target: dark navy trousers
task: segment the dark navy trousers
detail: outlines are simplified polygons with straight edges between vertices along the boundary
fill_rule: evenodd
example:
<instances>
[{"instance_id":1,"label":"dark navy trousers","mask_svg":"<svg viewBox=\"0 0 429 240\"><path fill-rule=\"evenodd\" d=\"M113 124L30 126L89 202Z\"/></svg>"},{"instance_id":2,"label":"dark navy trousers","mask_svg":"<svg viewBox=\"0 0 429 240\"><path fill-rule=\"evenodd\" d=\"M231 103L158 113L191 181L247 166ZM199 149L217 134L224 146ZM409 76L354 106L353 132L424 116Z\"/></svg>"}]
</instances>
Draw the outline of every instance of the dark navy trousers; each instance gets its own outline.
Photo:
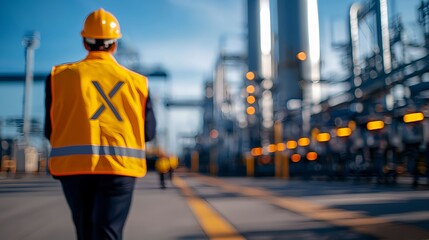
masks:
<instances>
[{"instance_id":1,"label":"dark navy trousers","mask_svg":"<svg viewBox=\"0 0 429 240\"><path fill-rule=\"evenodd\" d=\"M135 178L115 175L76 175L74 176L67 176L58 178L61 182L64 194L71 211L74 224L76 228L77 236L79 240L118 240L122 239L123 230L130 208L135 182Z\"/></svg>"}]
</instances>

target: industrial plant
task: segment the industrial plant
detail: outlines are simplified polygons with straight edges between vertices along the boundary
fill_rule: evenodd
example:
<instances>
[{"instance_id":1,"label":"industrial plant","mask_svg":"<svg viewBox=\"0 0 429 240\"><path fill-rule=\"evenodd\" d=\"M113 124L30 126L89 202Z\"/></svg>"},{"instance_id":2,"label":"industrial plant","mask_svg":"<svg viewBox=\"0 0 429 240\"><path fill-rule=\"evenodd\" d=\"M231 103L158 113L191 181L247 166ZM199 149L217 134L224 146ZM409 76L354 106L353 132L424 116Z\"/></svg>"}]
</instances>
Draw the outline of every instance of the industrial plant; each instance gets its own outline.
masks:
<instances>
[{"instance_id":1,"label":"industrial plant","mask_svg":"<svg viewBox=\"0 0 429 240\"><path fill-rule=\"evenodd\" d=\"M240 176L342 180L375 181L379 183L395 183L398 177L412 177L415 184L421 179L429 179L429 104L429 61L429 1L423 0L414 8L416 25L411 29L402 20L401 12L395 10L394 1L382 0L355 1L342 18L347 19L345 36L341 42L332 37L330 45L341 57L341 74L323 74L324 59L320 36L319 7L321 0L243 0L246 26L244 36L238 36L244 43L246 51L220 50L211 75L205 82L202 99L179 101L171 100L164 91L156 108L160 115L162 128L156 141L149 146L148 153L155 160L159 154L178 154L181 166L185 166L192 171L217 176ZM1 74L0 80L6 82L25 82L24 107L22 118L2 119L0 129L15 128L18 134L13 138L1 131L2 171L23 172L44 171L49 160L49 147L46 141L41 140L43 126L41 122L30 117L30 107L33 81L44 81L48 74L33 73L34 53L38 46L39 36L37 32L24 37L24 46L26 50L26 74ZM169 134L168 111L178 107L200 109L202 127L185 141ZM170 79L167 69L142 67L137 52L121 41L116 56L118 61L131 69L167 86ZM180 152L168 148L171 141L180 142ZM332 35L337 34L333 26Z\"/></svg>"}]
</instances>

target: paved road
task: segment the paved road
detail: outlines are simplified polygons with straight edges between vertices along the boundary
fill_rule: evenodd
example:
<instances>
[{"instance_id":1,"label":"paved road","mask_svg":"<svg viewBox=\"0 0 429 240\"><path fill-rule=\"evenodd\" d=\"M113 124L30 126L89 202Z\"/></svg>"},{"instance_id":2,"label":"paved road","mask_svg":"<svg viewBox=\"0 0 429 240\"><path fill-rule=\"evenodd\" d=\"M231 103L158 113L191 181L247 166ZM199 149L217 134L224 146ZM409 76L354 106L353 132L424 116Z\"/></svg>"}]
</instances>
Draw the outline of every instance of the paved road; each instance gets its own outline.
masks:
<instances>
[{"instance_id":1,"label":"paved road","mask_svg":"<svg viewBox=\"0 0 429 240\"><path fill-rule=\"evenodd\" d=\"M177 173L173 183L169 182L166 190L160 189L157 175L151 172L144 178L138 180L130 214L126 226L124 235L126 240L141 239L269 239L400 239L429 239L429 190L426 186L413 190L409 185L385 186L339 182L318 182L288 181L271 178L215 178L185 173ZM58 182L48 177L9 178L0 178L0 239L12 240L75 239L71 218Z\"/></svg>"}]
</instances>

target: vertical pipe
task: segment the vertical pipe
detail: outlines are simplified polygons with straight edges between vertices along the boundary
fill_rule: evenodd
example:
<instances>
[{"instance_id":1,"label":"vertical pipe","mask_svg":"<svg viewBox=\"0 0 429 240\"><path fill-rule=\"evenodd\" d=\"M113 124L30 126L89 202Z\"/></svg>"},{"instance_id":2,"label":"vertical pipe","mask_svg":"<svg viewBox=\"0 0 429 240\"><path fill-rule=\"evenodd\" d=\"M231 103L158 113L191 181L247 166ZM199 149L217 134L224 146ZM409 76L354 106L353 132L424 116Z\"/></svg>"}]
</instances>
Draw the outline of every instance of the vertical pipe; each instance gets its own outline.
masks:
<instances>
[{"instance_id":1,"label":"vertical pipe","mask_svg":"<svg viewBox=\"0 0 429 240\"><path fill-rule=\"evenodd\" d=\"M391 71L391 56L390 37L389 30L388 13L387 0L376 0L377 4L377 10L376 8L377 16L377 24L378 32L377 30L378 36L377 35L378 40L378 44L381 50L382 59L383 63L383 68L385 73L390 73Z\"/></svg>"},{"instance_id":2,"label":"vertical pipe","mask_svg":"<svg viewBox=\"0 0 429 240\"><path fill-rule=\"evenodd\" d=\"M308 33L308 39L309 43L308 50L308 58L310 66L310 79L312 82L310 93L312 95L310 96L312 104L319 104L321 100L320 77L320 35L319 26L318 5L317 0L307 0Z\"/></svg>"},{"instance_id":3,"label":"vertical pipe","mask_svg":"<svg viewBox=\"0 0 429 240\"><path fill-rule=\"evenodd\" d=\"M280 121L276 121L274 124L274 140L276 144L276 145L283 142L283 129L282 122ZM282 169L282 152L277 149L274 156L275 172L275 176L279 178L282 174L281 175Z\"/></svg>"},{"instance_id":4,"label":"vertical pipe","mask_svg":"<svg viewBox=\"0 0 429 240\"><path fill-rule=\"evenodd\" d=\"M358 14L362 7L359 3L355 3L351 6L350 11L350 35L352 50L352 58L353 72L354 76L359 76L361 72L359 64L359 32L358 27L359 29L359 23Z\"/></svg>"},{"instance_id":5,"label":"vertical pipe","mask_svg":"<svg viewBox=\"0 0 429 240\"><path fill-rule=\"evenodd\" d=\"M34 50L30 47L26 47L26 52L25 69L26 73L25 84L24 98L23 115L23 132L25 143L28 143L28 139L30 130L31 112L32 87L33 83L33 66Z\"/></svg>"},{"instance_id":6,"label":"vertical pipe","mask_svg":"<svg viewBox=\"0 0 429 240\"><path fill-rule=\"evenodd\" d=\"M275 51L277 55L276 62L277 67L276 82L276 87L274 92L276 103L276 108L279 110L288 110L287 104L290 100L297 99L302 99L302 92L299 83L301 79L301 75L299 70L299 66L295 56L298 52L303 51L301 42L302 42L301 30L300 5L300 0L277 0L277 11L275 15L277 18L277 30L276 28L277 43Z\"/></svg>"},{"instance_id":7,"label":"vertical pipe","mask_svg":"<svg viewBox=\"0 0 429 240\"><path fill-rule=\"evenodd\" d=\"M249 154L248 153L245 157L246 165L246 175L249 177L254 177L255 175L255 160L253 156Z\"/></svg>"},{"instance_id":8,"label":"vertical pipe","mask_svg":"<svg viewBox=\"0 0 429 240\"><path fill-rule=\"evenodd\" d=\"M198 151L192 151L191 156L191 171L194 172L198 173L199 171L199 155Z\"/></svg>"},{"instance_id":9,"label":"vertical pipe","mask_svg":"<svg viewBox=\"0 0 429 240\"><path fill-rule=\"evenodd\" d=\"M259 67L260 57L259 51L260 45L260 29L259 24L260 26L259 11L259 0L247 0L247 23L248 27L247 29L248 33L247 55L248 53L247 61L248 67L248 71L257 72L255 73L260 74L260 65Z\"/></svg>"},{"instance_id":10,"label":"vertical pipe","mask_svg":"<svg viewBox=\"0 0 429 240\"><path fill-rule=\"evenodd\" d=\"M287 179L289 179L289 158L288 154L283 153L282 156L282 178Z\"/></svg>"},{"instance_id":11,"label":"vertical pipe","mask_svg":"<svg viewBox=\"0 0 429 240\"><path fill-rule=\"evenodd\" d=\"M222 107L225 101L225 72L223 58L223 54L221 53L218 58L215 68L213 88L214 89L213 106L213 125L216 130L218 128L219 134L223 135L224 128L222 118ZM210 174L214 175L216 167L218 164L218 159L217 149L222 147L221 143L215 142L213 144L210 149L209 164ZM223 43L220 44L223 45Z\"/></svg>"},{"instance_id":12,"label":"vertical pipe","mask_svg":"<svg viewBox=\"0 0 429 240\"><path fill-rule=\"evenodd\" d=\"M271 53L272 55L272 41L271 37L272 33L271 28L271 17L270 4L270 0L260 0L259 4L260 8L259 10L260 28L260 43L261 65L261 74L264 79L272 79L272 61L271 63L272 58Z\"/></svg>"},{"instance_id":13,"label":"vertical pipe","mask_svg":"<svg viewBox=\"0 0 429 240\"><path fill-rule=\"evenodd\" d=\"M28 145L30 131L31 119L31 114L32 92L33 81L34 59L34 51L38 46L38 33L36 32L26 36L24 36L23 43L25 47L25 70L26 74L25 83L24 97L23 116L23 131L24 141L25 145Z\"/></svg>"},{"instance_id":14,"label":"vertical pipe","mask_svg":"<svg viewBox=\"0 0 429 240\"><path fill-rule=\"evenodd\" d=\"M260 73L263 79L264 79L261 85L264 90L261 99L262 124L265 129L270 129L273 125L273 102L271 90L272 84L273 71L272 62L272 38L271 15L271 4L270 0L259 0L259 14L260 46ZM266 135L268 134L264 131L261 137L263 142L270 142Z\"/></svg>"},{"instance_id":15,"label":"vertical pipe","mask_svg":"<svg viewBox=\"0 0 429 240\"><path fill-rule=\"evenodd\" d=\"M307 55L307 59L300 63L302 68L301 75L303 83L303 106L302 117L303 121L302 128L303 134L307 135L310 131L310 121L312 113L312 107L320 103L321 98L320 85L320 43L318 13L318 5L316 0L306 0L304 1L300 1L301 27L301 32L300 32L302 41L301 43L302 49Z\"/></svg>"},{"instance_id":16,"label":"vertical pipe","mask_svg":"<svg viewBox=\"0 0 429 240\"><path fill-rule=\"evenodd\" d=\"M216 145L211 147L210 152L210 158L209 167L209 171L212 176L216 176L218 173L218 148L220 147L216 146L219 144L217 142Z\"/></svg>"}]
</instances>

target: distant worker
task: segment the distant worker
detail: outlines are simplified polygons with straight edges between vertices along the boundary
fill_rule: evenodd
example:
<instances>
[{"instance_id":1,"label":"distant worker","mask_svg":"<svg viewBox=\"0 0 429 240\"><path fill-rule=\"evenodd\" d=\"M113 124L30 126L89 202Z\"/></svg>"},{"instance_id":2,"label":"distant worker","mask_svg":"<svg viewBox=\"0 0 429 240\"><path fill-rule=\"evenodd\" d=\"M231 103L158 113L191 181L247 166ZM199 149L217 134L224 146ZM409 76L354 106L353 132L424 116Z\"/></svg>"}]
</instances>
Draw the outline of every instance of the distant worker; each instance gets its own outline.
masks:
<instances>
[{"instance_id":1,"label":"distant worker","mask_svg":"<svg viewBox=\"0 0 429 240\"><path fill-rule=\"evenodd\" d=\"M129 212L136 178L146 175L145 143L155 137L156 122L149 94L147 78L129 70L117 63L113 55L117 48L117 39L121 38L120 26L115 16L103 9L98 9L87 16L81 33L84 47L89 53L82 61L55 66L46 82L46 97L45 104L46 110L45 135L50 141L52 149L49 164L50 173L61 182L64 194L71 211L78 239L122 239L123 228Z\"/></svg>"},{"instance_id":2,"label":"distant worker","mask_svg":"<svg viewBox=\"0 0 429 240\"><path fill-rule=\"evenodd\" d=\"M179 162L178 158L176 157L178 156L170 156L169 159L170 167L169 174L169 178L171 182L173 177L173 176L175 169L177 169Z\"/></svg>"},{"instance_id":3,"label":"distant worker","mask_svg":"<svg viewBox=\"0 0 429 240\"><path fill-rule=\"evenodd\" d=\"M160 179L160 188L162 189L166 189L165 176L170 170L170 163L168 158L164 156L160 156L156 161L155 163L155 167L159 175Z\"/></svg>"}]
</instances>

